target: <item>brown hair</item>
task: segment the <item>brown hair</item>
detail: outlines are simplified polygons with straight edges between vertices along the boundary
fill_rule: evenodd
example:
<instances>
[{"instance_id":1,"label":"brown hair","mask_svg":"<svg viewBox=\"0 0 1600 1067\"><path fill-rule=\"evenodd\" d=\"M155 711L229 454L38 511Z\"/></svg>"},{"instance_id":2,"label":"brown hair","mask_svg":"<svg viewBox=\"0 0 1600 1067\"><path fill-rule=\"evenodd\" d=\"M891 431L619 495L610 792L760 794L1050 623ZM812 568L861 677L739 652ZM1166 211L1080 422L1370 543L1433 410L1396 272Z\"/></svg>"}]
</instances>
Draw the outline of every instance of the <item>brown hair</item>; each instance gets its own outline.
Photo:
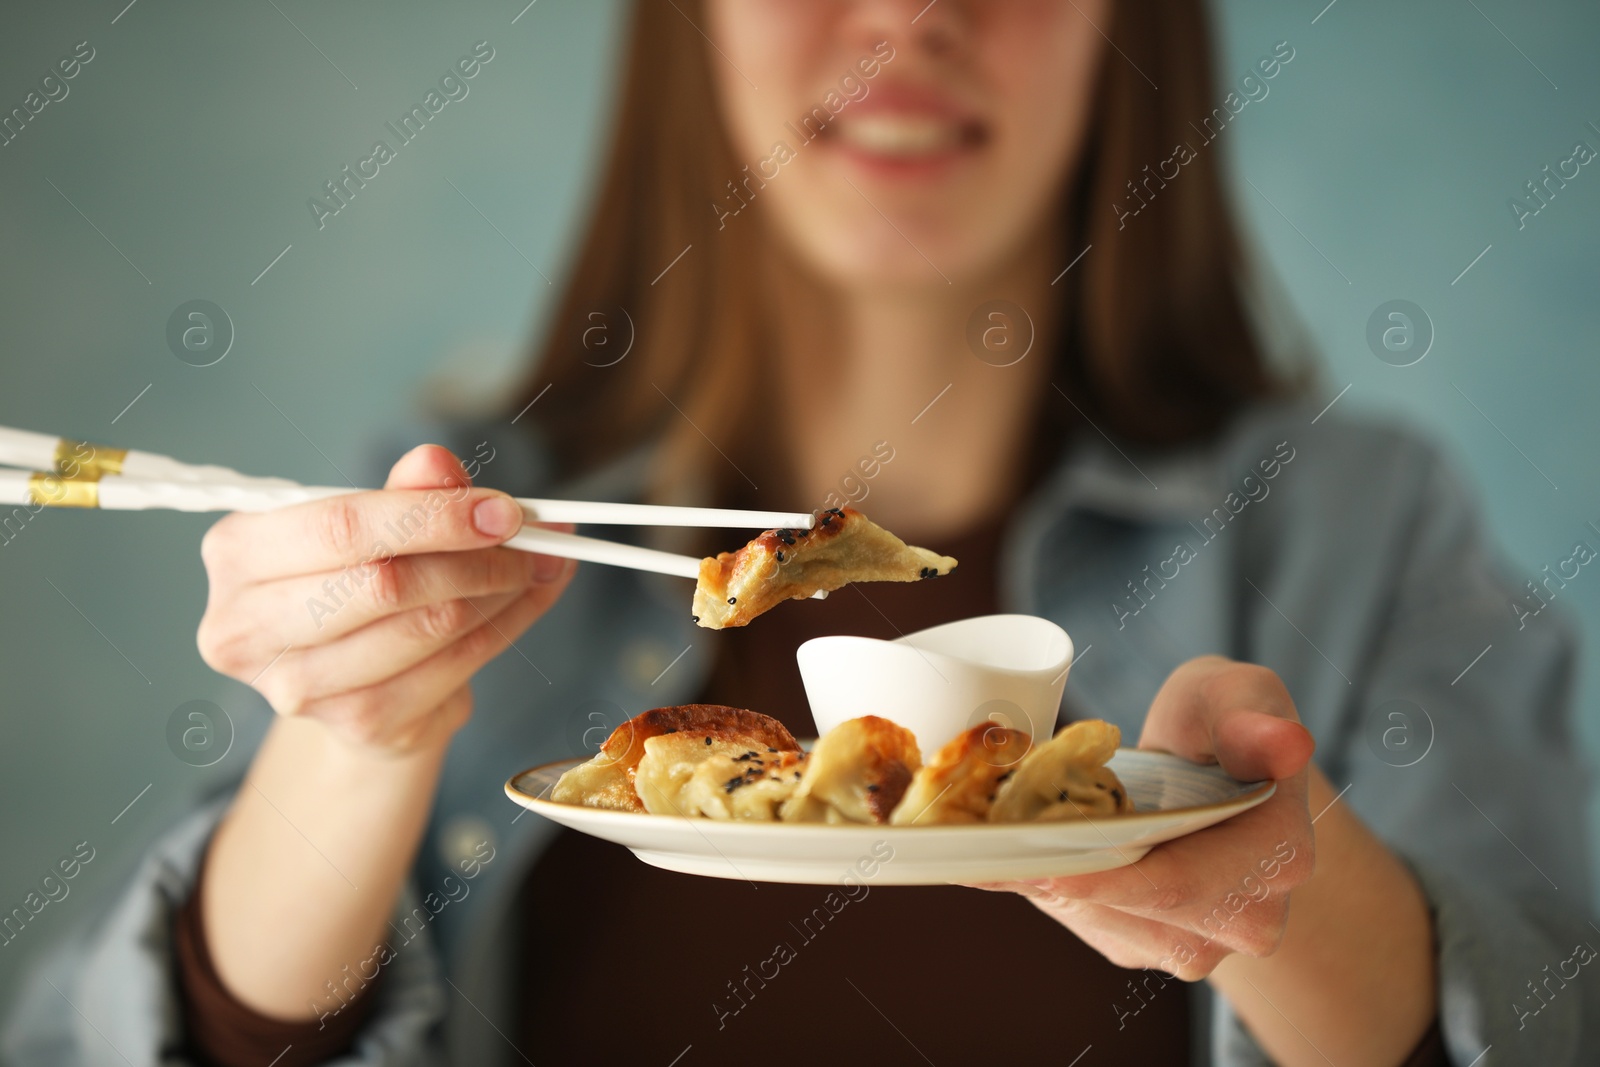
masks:
<instances>
[{"instance_id":1,"label":"brown hair","mask_svg":"<svg viewBox=\"0 0 1600 1067\"><path fill-rule=\"evenodd\" d=\"M575 475L651 441L656 444L656 494L718 496L728 464L706 466L705 433L724 451L736 449L760 407L747 401L762 386L764 366L756 269L762 227L742 224L721 228L712 205L741 170L719 119L698 1L636 0L616 124L588 229L518 408L550 384L549 395L529 413L565 473ZM1119 51L1105 50L1079 169L1063 190L1069 254L1093 248L1058 284L1064 328L1055 345L1052 380L1073 399L1040 413L1054 437L1082 416L1124 440L1160 446L1192 440L1214 431L1241 407L1280 388L1250 325L1241 290L1242 258L1214 153L1197 125L1214 113L1210 40L1203 0L1171 0L1158 14L1118 1L1109 31ZM1194 155L1170 181L1155 171L1183 143ZM1149 201L1135 219L1122 213ZM631 352L611 363L631 337Z\"/></svg>"}]
</instances>

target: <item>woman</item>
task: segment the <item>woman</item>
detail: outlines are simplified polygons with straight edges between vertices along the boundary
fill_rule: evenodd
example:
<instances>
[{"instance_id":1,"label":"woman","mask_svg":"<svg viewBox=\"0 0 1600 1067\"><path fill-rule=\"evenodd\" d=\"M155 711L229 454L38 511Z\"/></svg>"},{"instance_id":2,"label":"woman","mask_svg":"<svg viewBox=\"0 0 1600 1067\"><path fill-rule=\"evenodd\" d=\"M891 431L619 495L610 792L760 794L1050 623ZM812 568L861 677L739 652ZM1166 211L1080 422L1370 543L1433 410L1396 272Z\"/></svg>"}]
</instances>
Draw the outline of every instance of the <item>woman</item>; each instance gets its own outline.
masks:
<instances>
[{"instance_id":1,"label":"woman","mask_svg":"<svg viewBox=\"0 0 1600 1067\"><path fill-rule=\"evenodd\" d=\"M438 446L406 453L381 491L217 523L202 546L212 591L198 640L208 664L257 688L280 714L232 801L173 831L112 916L55 969L12 1048L20 1061L88 1062L106 1040L128 1058L178 1051L200 1063L625 1062L810 1062L830 1053L908 1062L1189 1062L1208 1041L1220 1063L1589 1063L1600 1045L1577 1024L1596 987L1563 972L1589 937L1569 710L1573 640L1560 623L1510 629L1512 589L1489 564L1463 493L1428 451L1387 428L1342 423L1294 400L1251 332L1210 135L1232 111L1211 84L1200 0L1174 0L1156 17L1117 2L646 1L638 6L618 129L588 234L527 391L473 458L484 479L514 491L791 508L856 500L889 529L964 560L937 586L880 587L780 609L744 631L707 635L692 628L682 584L503 550L521 515ZM775 976L747 977L820 890L666 876L616 849L520 820L497 794L506 772L592 744L623 715L698 698L750 706L806 729L791 657L798 639L847 629L888 634L1004 607L1056 618L1079 643L1065 713L1111 719L1142 744L1281 784L1269 803L1108 873L970 890L865 888ZM1251 76L1274 78L1294 52L1280 44ZM1457 673L1485 643L1509 651ZM534 638L487 667L531 625Z\"/></svg>"}]
</instances>

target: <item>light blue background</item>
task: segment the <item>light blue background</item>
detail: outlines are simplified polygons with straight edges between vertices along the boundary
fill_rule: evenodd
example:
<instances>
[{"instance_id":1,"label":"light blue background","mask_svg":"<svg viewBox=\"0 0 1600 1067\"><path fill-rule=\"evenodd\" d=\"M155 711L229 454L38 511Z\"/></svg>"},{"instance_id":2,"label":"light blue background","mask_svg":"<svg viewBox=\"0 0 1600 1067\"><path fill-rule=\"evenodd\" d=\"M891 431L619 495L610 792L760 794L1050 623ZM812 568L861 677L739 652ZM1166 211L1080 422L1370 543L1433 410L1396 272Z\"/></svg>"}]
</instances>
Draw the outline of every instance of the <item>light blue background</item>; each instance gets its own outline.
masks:
<instances>
[{"instance_id":1,"label":"light blue background","mask_svg":"<svg viewBox=\"0 0 1600 1067\"><path fill-rule=\"evenodd\" d=\"M98 54L0 157L0 422L328 484L370 466L361 449L432 401L493 395L555 293L530 264L558 279L590 187L598 133L605 129L618 4L539 0L514 23L521 1L426 4L214 3L113 0L8 14L0 47L0 109L16 107L56 60L87 38ZM1508 560L1527 577L1567 556L1578 538L1600 546L1600 432L1597 428L1600 166L1589 166L1520 232L1506 201L1581 138L1600 149L1600 8L1574 0L1339 1L1226 3L1219 76L1233 83L1283 39L1297 56L1211 147L1231 157L1246 227L1321 359L1329 399L1349 384L1339 408L1396 411L1426 427L1472 475ZM89 840L97 858L0 956L0 999L20 966L107 893L150 837L186 807L209 778L238 771L252 726L223 763L205 772L180 764L165 745L167 716L187 699L215 698L244 720L245 690L219 680L199 662L192 635L206 596L196 548L209 516L44 513L1 549L3 727L0 742L0 912L9 911L75 842ZM483 38L497 54L469 86L320 233L304 203ZM164 343L168 314L189 298L211 299L229 311L239 336L223 362L201 370L176 361ZM1422 363L1399 369L1376 360L1364 340L1368 315L1395 297L1428 310L1438 335ZM1600 658L1600 575L1586 569L1560 599L1585 622L1588 673ZM1600 742L1593 683L1585 683L1583 727L1590 751Z\"/></svg>"}]
</instances>

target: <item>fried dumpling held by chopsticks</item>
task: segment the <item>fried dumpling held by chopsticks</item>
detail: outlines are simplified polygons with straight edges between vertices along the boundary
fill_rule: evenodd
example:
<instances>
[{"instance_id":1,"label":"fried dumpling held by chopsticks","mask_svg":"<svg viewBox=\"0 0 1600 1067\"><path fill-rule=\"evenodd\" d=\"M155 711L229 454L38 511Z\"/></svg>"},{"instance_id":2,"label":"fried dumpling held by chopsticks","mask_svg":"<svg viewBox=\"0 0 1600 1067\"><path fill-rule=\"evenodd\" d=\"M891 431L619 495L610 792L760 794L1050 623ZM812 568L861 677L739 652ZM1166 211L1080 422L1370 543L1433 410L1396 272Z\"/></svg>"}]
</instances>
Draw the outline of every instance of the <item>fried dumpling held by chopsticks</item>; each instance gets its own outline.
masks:
<instances>
[{"instance_id":1,"label":"fried dumpling held by chopsticks","mask_svg":"<svg viewBox=\"0 0 1600 1067\"><path fill-rule=\"evenodd\" d=\"M1035 746L1021 761L1012 775L1000 784L988 815L989 822L1059 821L1112 815L1135 810L1129 795L1113 771L1107 765L1120 744L1120 731L1115 725L1099 720L1084 720L1067 725L1050 740Z\"/></svg>"},{"instance_id":2,"label":"fried dumpling held by chopsticks","mask_svg":"<svg viewBox=\"0 0 1600 1067\"><path fill-rule=\"evenodd\" d=\"M767 715L722 705L694 704L651 709L621 724L611 733L596 756L562 774L550 796L558 802L635 812L652 810L637 784L642 763L646 774L645 791L664 813L673 814L672 805L698 763L713 755L751 750L799 752L799 745L781 723Z\"/></svg>"},{"instance_id":3,"label":"fried dumpling held by chopsticks","mask_svg":"<svg viewBox=\"0 0 1600 1067\"><path fill-rule=\"evenodd\" d=\"M780 814L784 822L885 823L902 798L921 762L914 734L903 727L884 718L868 715L844 721L815 742L795 792L783 803Z\"/></svg>"},{"instance_id":4,"label":"fried dumpling held by chopsticks","mask_svg":"<svg viewBox=\"0 0 1600 1067\"><path fill-rule=\"evenodd\" d=\"M911 784L890 818L894 825L968 824L986 822L999 788L1015 773L1033 745L1028 733L986 722L971 728L944 745L915 775Z\"/></svg>"},{"instance_id":5,"label":"fried dumpling held by chopsticks","mask_svg":"<svg viewBox=\"0 0 1600 1067\"><path fill-rule=\"evenodd\" d=\"M854 581L914 581L947 574L957 565L956 559L905 543L852 508L836 508L821 512L813 529L770 529L736 552L725 552L702 560L692 609L694 620L701 627L717 629L744 625L786 599L805 599L820 591L832 591Z\"/></svg>"}]
</instances>

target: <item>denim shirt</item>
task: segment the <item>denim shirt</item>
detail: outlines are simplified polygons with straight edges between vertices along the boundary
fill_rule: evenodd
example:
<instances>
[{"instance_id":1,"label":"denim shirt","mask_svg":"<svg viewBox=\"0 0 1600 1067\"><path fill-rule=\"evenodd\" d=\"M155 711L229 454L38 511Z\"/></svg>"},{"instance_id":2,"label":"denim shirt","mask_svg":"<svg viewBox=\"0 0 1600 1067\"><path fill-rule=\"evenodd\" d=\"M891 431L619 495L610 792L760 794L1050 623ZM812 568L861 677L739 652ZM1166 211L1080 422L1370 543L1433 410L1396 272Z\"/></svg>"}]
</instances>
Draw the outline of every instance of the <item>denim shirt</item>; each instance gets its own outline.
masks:
<instances>
[{"instance_id":1,"label":"denim shirt","mask_svg":"<svg viewBox=\"0 0 1600 1067\"><path fill-rule=\"evenodd\" d=\"M1256 408L1206 444L1155 453L1085 431L1011 520L1003 543L1002 606L1055 620L1072 635L1078 654L1063 697L1066 715L1111 720L1132 740L1163 678L1184 659L1213 652L1269 666L1283 678L1317 744L1316 760L1350 807L1412 868L1431 906L1438 957L1438 1008L1449 1057L1458 1064L1600 1064L1600 1000L1600 981L1575 981L1565 970L1589 960L1600 934L1589 922L1588 775L1572 730L1576 644L1567 618L1497 566L1467 491L1430 447L1386 424L1314 416L1314 406ZM505 799L503 781L525 767L589 750L617 722L646 708L690 701L705 681L716 636L692 625L683 580L585 564L558 605L474 680L476 712L451 746L433 819L396 921L373 1013L343 1065L516 1064L517 967L562 964L512 959L518 887L556 828ZM180 1063L182 1021L174 989L170 928L226 798L219 798L161 836L112 906L66 939L33 973L3 1038L7 1062L21 1064ZM526 435L506 426L441 439L482 464L480 482L520 493L628 500L641 486L639 456L580 484L553 485L546 460ZM1196 1058L1231 1067L1269 1062L1224 1001L1199 982L1193 995L1211 1010L1208 1045Z\"/></svg>"}]
</instances>

